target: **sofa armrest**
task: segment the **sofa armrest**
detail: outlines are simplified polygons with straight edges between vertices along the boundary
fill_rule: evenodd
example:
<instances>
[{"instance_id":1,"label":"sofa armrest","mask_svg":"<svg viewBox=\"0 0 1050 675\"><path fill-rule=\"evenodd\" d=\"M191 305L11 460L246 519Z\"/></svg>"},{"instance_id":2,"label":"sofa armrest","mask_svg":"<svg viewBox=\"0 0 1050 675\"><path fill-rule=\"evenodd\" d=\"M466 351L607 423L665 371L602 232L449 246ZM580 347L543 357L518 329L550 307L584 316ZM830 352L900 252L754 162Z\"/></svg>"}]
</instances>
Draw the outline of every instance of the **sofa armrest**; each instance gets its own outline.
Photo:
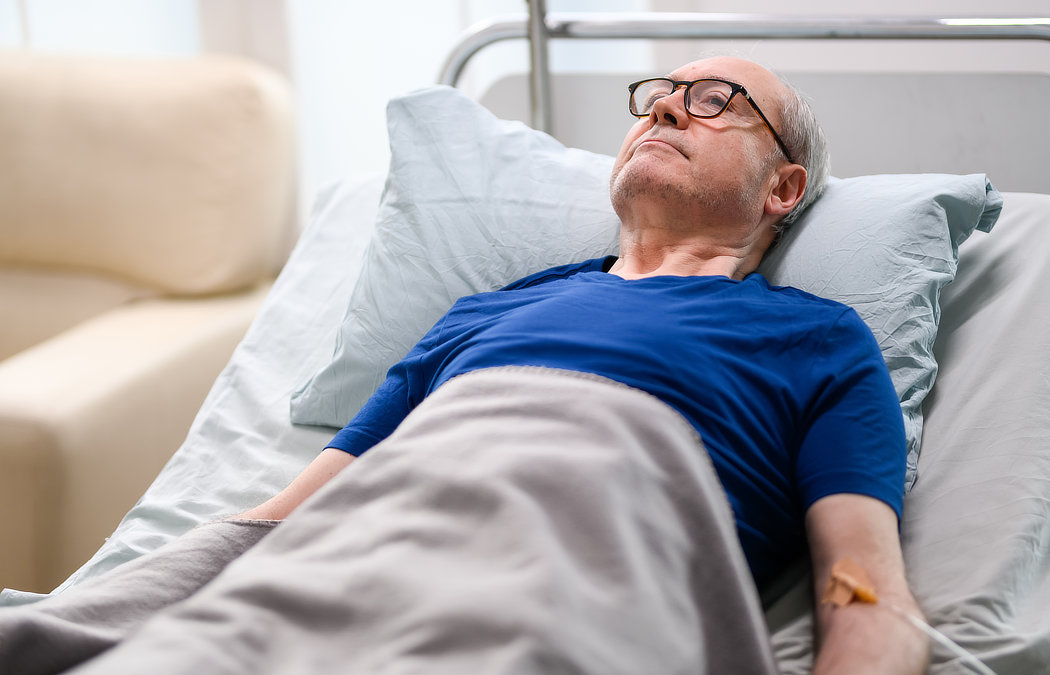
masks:
<instances>
[{"instance_id":1,"label":"sofa armrest","mask_svg":"<svg viewBox=\"0 0 1050 675\"><path fill-rule=\"evenodd\" d=\"M0 557L0 586L39 591L50 590L88 558L101 544L179 446L208 391L254 317L270 284L266 283L245 292L204 299L152 299L117 308L0 363L0 513L0 537L6 554Z\"/></svg>"}]
</instances>

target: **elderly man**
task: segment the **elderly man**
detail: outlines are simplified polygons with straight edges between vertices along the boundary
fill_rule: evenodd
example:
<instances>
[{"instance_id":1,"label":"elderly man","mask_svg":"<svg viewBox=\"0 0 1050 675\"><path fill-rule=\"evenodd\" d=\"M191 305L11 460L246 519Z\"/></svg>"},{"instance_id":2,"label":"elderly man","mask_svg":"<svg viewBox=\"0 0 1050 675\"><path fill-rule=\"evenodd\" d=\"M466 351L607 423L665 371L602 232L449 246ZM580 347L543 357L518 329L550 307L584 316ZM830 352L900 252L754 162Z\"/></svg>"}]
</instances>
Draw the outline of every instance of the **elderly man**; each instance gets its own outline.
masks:
<instances>
[{"instance_id":1,"label":"elderly man","mask_svg":"<svg viewBox=\"0 0 1050 675\"><path fill-rule=\"evenodd\" d=\"M919 614L905 580L897 527L901 501L904 454L896 399L872 337L850 310L788 290L772 288L754 272L784 221L822 190L828 167L821 134L804 100L770 71L747 60L722 57L689 63L668 76L631 85L630 111L640 119L629 132L616 159L611 178L612 203L622 222L618 259L570 265L527 278L490 297L489 307L459 305L394 369L375 397L290 488L245 516L280 519L356 457L389 434L421 398L456 374L492 366L535 365L593 372L649 392L681 412L698 428L732 502L744 549L759 586L767 584L799 552L793 537L807 537L818 594L824 588L836 562L849 557L867 572L882 599ZM855 604L842 607L819 604L820 656L815 672L870 673L921 672L925 659L925 640L886 609ZM680 370L669 383L664 372L678 368L659 359L696 337L713 349L728 349L694 371ZM725 323L740 332L721 345L707 333L674 325L689 316ZM453 331L442 330L466 313L485 316ZM555 283L580 282L576 291L541 293ZM586 358L562 344L566 334L586 347ZM808 359L805 376L794 368L800 358ZM792 388L795 395L789 406L777 405ZM519 303L503 297L526 291ZM788 143L775 130L787 126ZM827 382L841 375L835 391ZM805 387L825 389L803 395Z\"/></svg>"},{"instance_id":2,"label":"elderly man","mask_svg":"<svg viewBox=\"0 0 1050 675\"><path fill-rule=\"evenodd\" d=\"M479 372L525 369L507 388L528 387L533 370L581 374L586 402L565 417L579 417L607 403L616 414L597 425L601 439L560 442L515 459L522 444L544 445L544 426L510 430L506 447L498 433L472 437L467 461L443 475L458 486L488 454L512 455L507 474L484 474L501 499L486 495L494 512L504 513L537 483L529 462L577 471L575 455L600 457L588 467L605 467L604 444L614 447L619 434L629 436L626 453L642 453L626 472L641 508L693 523L691 482L674 483L674 474L700 471L694 460L706 448L732 509L735 531L756 584L764 588L809 549L818 597L818 673L918 673L925 667L926 640L884 604L919 614L906 583L897 529L901 506L905 453L898 402L874 339L852 309L792 289L772 287L754 271L785 221L820 192L827 170L822 138L803 99L771 73L750 61L715 57L630 86L630 111L638 117L616 159L611 179L611 200L622 222L620 257L565 265L521 280L500 291L462 299L390 373L375 395L307 469L277 496L238 517L242 520L302 523L297 545L308 546L313 536L298 507L313 494L336 477L368 471L380 477L358 490L383 493L379 485L401 485L382 463L442 463L447 455L417 449L487 413L485 394L441 410L440 418L420 431L420 411ZM633 526L634 507L617 494L605 523L606 500L585 471L561 488L583 496L559 494L547 474L538 492L545 496L523 508L571 542L548 556L578 555L559 575L569 579L598 560L599 577L623 577L642 567L674 577L685 565L700 579L707 558L684 540L695 532L646 514ZM703 624L734 623L732 604L706 610L724 615L699 621L673 591L651 602L645 580L611 600L599 593L596 578L582 573L562 604L596 626L565 649L589 653L590 672L694 672L700 663L722 663L677 637L665 645L655 635L678 629L669 617L684 616ZM439 516L463 512L467 497L435 486L396 529L374 540L399 550L404 541L460 540L433 571L493 588L536 564L526 516L498 519L521 530L494 529L481 540L513 539L513 553L488 564L461 539L434 533L451 526ZM578 672L581 661L559 654L557 636L549 644L523 643L483 662L460 661L448 672ZM447 598L440 593L439 625L471 624L479 645L537 622L535 607L493 612L490 631L468 621L460 591ZM820 602L834 564L847 558L869 578L882 604ZM406 653L439 672L437 656L425 660L450 639L429 634ZM639 626L627 632L613 617L636 610ZM496 669L509 653L535 670ZM414 621L392 633L395 642L424 630ZM697 431L701 444L672 438L679 427ZM559 520L558 502L576 499L568 521ZM341 470L378 444L372 457L345 473ZM433 588L426 588L417 603L431 611ZM407 615L421 611L396 593ZM656 558L653 568L628 557ZM560 402L542 414L559 418ZM638 434L620 428L631 423L643 428ZM495 603L512 599L492 590ZM361 515L362 529L378 527ZM669 648L683 655L661 660ZM580 405L574 392L563 405Z\"/></svg>"}]
</instances>

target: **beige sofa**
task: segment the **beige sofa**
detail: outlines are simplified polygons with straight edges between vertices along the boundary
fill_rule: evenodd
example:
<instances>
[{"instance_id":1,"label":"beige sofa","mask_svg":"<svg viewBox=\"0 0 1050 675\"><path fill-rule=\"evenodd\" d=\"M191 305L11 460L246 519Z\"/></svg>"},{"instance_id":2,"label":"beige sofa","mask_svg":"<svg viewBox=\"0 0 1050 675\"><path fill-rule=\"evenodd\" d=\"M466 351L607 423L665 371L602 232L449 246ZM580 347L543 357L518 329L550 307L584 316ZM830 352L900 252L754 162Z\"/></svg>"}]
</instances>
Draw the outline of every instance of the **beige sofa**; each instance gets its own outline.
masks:
<instances>
[{"instance_id":1,"label":"beige sofa","mask_svg":"<svg viewBox=\"0 0 1050 675\"><path fill-rule=\"evenodd\" d=\"M211 384L247 328L295 236L295 161L291 96L284 79L258 65L225 56L177 60L139 60L0 52L0 587L48 591L86 560L102 543L180 443Z\"/></svg>"}]
</instances>

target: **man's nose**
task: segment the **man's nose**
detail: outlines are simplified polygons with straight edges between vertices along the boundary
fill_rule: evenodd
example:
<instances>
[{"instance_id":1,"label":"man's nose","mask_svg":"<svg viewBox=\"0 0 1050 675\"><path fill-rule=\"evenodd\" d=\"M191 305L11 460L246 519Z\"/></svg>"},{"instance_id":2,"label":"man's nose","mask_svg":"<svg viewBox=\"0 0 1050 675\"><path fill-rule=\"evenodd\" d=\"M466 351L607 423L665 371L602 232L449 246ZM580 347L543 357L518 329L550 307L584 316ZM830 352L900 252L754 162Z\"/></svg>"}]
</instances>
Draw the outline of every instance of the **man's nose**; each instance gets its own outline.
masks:
<instances>
[{"instance_id":1,"label":"man's nose","mask_svg":"<svg viewBox=\"0 0 1050 675\"><path fill-rule=\"evenodd\" d=\"M689 116L685 109L684 89L680 89L657 100L650 114L652 124L667 124L683 130L689 123Z\"/></svg>"}]
</instances>

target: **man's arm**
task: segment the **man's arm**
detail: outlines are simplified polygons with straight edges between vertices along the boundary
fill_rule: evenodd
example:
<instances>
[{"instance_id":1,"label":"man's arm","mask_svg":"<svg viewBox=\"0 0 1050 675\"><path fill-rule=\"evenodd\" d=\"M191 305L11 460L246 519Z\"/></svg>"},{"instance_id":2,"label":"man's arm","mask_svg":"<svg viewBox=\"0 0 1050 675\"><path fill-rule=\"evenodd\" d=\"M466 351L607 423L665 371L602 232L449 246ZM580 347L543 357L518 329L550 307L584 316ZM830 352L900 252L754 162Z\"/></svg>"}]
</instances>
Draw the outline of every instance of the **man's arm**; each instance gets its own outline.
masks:
<instances>
[{"instance_id":1,"label":"man's arm","mask_svg":"<svg viewBox=\"0 0 1050 675\"><path fill-rule=\"evenodd\" d=\"M926 636L885 605L891 603L919 617L923 616L907 586L897 527L897 516L890 507L879 500L857 494L837 494L818 499L806 513L806 524L814 569L818 624L818 646L814 675L838 674L861 675L904 675L925 673L929 647ZM879 605L855 602L841 607L819 603L835 563L848 556L866 572L879 599Z\"/></svg>"},{"instance_id":2,"label":"man's arm","mask_svg":"<svg viewBox=\"0 0 1050 675\"><path fill-rule=\"evenodd\" d=\"M323 451L283 490L262 504L236 516L241 519L282 520L304 501L356 458L349 453L335 448L328 448Z\"/></svg>"}]
</instances>

